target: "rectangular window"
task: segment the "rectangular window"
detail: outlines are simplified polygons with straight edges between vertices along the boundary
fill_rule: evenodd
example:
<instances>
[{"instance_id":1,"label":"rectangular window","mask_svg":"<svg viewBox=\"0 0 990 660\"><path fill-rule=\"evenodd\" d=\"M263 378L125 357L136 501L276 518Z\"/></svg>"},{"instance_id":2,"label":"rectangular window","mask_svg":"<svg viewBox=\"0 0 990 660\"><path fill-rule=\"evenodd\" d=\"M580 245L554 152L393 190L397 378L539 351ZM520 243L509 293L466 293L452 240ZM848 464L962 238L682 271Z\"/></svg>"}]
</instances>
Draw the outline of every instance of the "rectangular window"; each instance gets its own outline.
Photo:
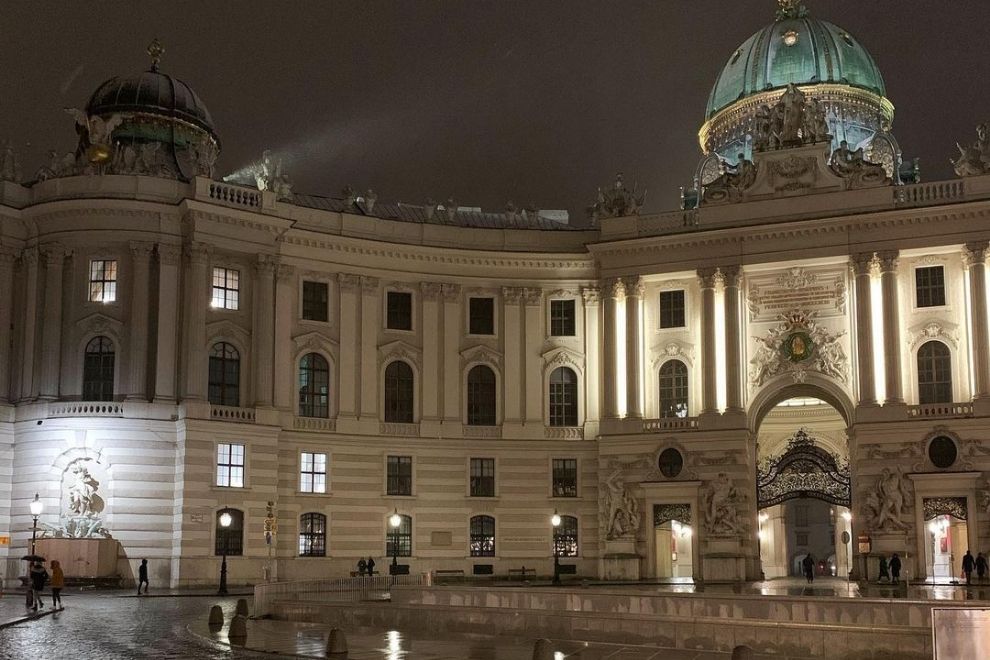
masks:
<instances>
[{"instance_id":1,"label":"rectangular window","mask_svg":"<svg viewBox=\"0 0 990 660\"><path fill-rule=\"evenodd\" d=\"M797 505L795 508L795 525L798 527L807 527L809 524L809 506L805 505Z\"/></svg>"},{"instance_id":2,"label":"rectangular window","mask_svg":"<svg viewBox=\"0 0 990 660\"><path fill-rule=\"evenodd\" d=\"M412 457L408 456L387 456L387 478L386 491L388 495L407 496L412 496Z\"/></svg>"},{"instance_id":3,"label":"rectangular window","mask_svg":"<svg viewBox=\"0 0 990 660\"><path fill-rule=\"evenodd\" d=\"M239 278L239 270L220 267L213 267L212 299L211 306L219 309L234 310L238 310Z\"/></svg>"},{"instance_id":4,"label":"rectangular window","mask_svg":"<svg viewBox=\"0 0 990 660\"><path fill-rule=\"evenodd\" d=\"M328 322L328 296L329 288L327 283L321 282L303 281L302 319L307 320L323 322Z\"/></svg>"},{"instance_id":5,"label":"rectangular window","mask_svg":"<svg viewBox=\"0 0 990 660\"><path fill-rule=\"evenodd\" d=\"M809 541L809 533L805 532L796 532L796 545L801 546L807 546Z\"/></svg>"},{"instance_id":6,"label":"rectangular window","mask_svg":"<svg viewBox=\"0 0 990 660\"><path fill-rule=\"evenodd\" d=\"M94 302L110 303L116 301L117 265L117 260L91 260L90 265L90 286L89 301Z\"/></svg>"},{"instance_id":7,"label":"rectangular window","mask_svg":"<svg viewBox=\"0 0 990 660\"><path fill-rule=\"evenodd\" d=\"M473 297L469 299L469 334L476 335L494 335L494 298L475 298Z\"/></svg>"},{"instance_id":8,"label":"rectangular window","mask_svg":"<svg viewBox=\"0 0 990 660\"><path fill-rule=\"evenodd\" d=\"M666 291L660 293L659 302L659 308L660 328L680 328L685 327L685 292L682 290Z\"/></svg>"},{"instance_id":9,"label":"rectangular window","mask_svg":"<svg viewBox=\"0 0 990 660\"><path fill-rule=\"evenodd\" d=\"M550 334L553 336L576 336L576 327L575 302L572 298L571 300L550 300L550 316L551 330Z\"/></svg>"},{"instance_id":10,"label":"rectangular window","mask_svg":"<svg viewBox=\"0 0 990 660\"><path fill-rule=\"evenodd\" d=\"M552 466L552 483L553 497L577 497L577 459L553 459Z\"/></svg>"},{"instance_id":11,"label":"rectangular window","mask_svg":"<svg viewBox=\"0 0 990 660\"><path fill-rule=\"evenodd\" d=\"M386 325L387 329L396 330L412 330L412 293L388 291L387 294L387 312Z\"/></svg>"},{"instance_id":12,"label":"rectangular window","mask_svg":"<svg viewBox=\"0 0 990 660\"><path fill-rule=\"evenodd\" d=\"M472 458L470 461L470 496L475 497L495 497L495 460L492 458Z\"/></svg>"},{"instance_id":13,"label":"rectangular window","mask_svg":"<svg viewBox=\"0 0 990 660\"><path fill-rule=\"evenodd\" d=\"M217 443L217 461L216 486L239 488L244 487L244 468L245 450L243 444Z\"/></svg>"},{"instance_id":14,"label":"rectangular window","mask_svg":"<svg viewBox=\"0 0 990 660\"><path fill-rule=\"evenodd\" d=\"M939 266L919 268L915 269L916 283L916 299L918 308L945 306L945 300L944 268Z\"/></svg>"},{"instance_id":15,"label":"rectangular window","mask_svg":"<svg viewBox=\"0 0 990 660\"><path fill-rule=\"evenodd\" d=\"M326 493L327 465L327 455L323 453L316 453L302 452L300 460L300 491L306 493Z\"/></svg>"}]
</instances>

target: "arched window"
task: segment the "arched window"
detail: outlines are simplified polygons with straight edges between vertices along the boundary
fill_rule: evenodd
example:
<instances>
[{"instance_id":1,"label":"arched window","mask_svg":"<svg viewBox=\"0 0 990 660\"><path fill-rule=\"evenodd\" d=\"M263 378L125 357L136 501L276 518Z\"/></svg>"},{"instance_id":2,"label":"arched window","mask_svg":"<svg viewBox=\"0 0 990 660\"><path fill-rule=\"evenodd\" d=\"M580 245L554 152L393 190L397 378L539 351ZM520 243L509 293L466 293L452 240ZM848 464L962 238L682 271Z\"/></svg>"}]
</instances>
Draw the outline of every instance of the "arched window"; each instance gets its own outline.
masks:
<instances>
[{"instance_id":1,"label":"arched window","mask_svg":"<svg viewBox=\"0 0 990 660\"><path fill-rule=\"evenodd\" d=\"M470 556L475 557L491 557L495 556L495 519L491 516L483 515L475 516L470 519Z\"/></svg>"},{"instance_id":2,"label":"arched window","mask_svg":"<svg viewBox=\"0 0 990 660\"><path fill-rule=\"evenodd\" d=\"M302 358L299 368L299 416L304 417L313 417L324 418L329 417L329 368L326 359L315 353L309 353Z\"/></svg>"},{"instance_id":3,"label":"arched window","mask_svg":"<svg viewBox=\"0 0 990 660\"><path fill-rule=\"evenodd\" d=\"M561 524L554 528L554 535L553 540L555 553L559 557L574 557L578 556L578 518L571 516L561 516Z\"/></svg>"},{"instance_id":4,"label":"arched window","mask_svg":"<svg viewBox=\"0 0 990 660\"><path fill-rule=\"evenodd\" d=\"M224 342L220 342L213 345L209 359L209 402L214 405L235 406L240 405L239 392L240 366L240 358L237 349L231 344Z\"/></svg>"},{"instance_id":5,"label":"arched window","mask_svg":"<svg viewBox=\"0 0 990 660\"><path fill-rule=\"evenodd\" d=\"M412 556L412 520L409 515L400 514L400 524L398 528L393 528L387 518L386 521L387 529L386 540L386 556L389 557L397 556L406 557Z\"/></svg>"},{"instance_id":6,"label":"arched window","mask_svg":"<svg viewBox=\"0 0 990 660\"><path fill-rule=\"evenodd\" d=\"M566 367L560 367L551 372L549 389L550 413L550 426L578 426L578 408L577 377L574 371Z\"/></svg>"},{"instance_id":7,"label":"arched window","mask_svg":"<svg viewBox=\"0 0 990 660\"><path fill-rule=\"evenodd\" d=\"M225 508L216 513L215 522L216 534L215 555L219 556L224 554L238 556L243 554L243 512L237 509ZM225 528L221 525L220 518L225 512L231 515L231 524Z\"/></svg>"},{"instance_id":8,"label":"arched window","mask_svg":"<svg viewBox=\"0 0 990 660\"><path fill-rule=\"evenodd\" d=\"M688 410L688 371L686 365L678 360L670 360L662 365L659 372L659 389L660 417L664 418L677 417L686 417Z\"/></svg>"},{"instance_id":9,"label":"arched window","mask_svg":"<svg viewBox=\"0 0 990 660\"><path fill-rule=\"evenodd\" d=\"M943 403L952 403L951 357L949 349L944 343L937 341L928 341L919 348L917 356L918 364L919 400L920 404Z\"/></svg>"},{"instance_id":10,"label":"arched window","mask_svg":"<svg viewBox=\"0 0 990 660\"><path fill-rule=\"evenodd\" d=\"M467 424L474 426L494 426L496 422L496 376L490 367L479 365L472 368L468 373L467 392Z\"/></svg>"},{"instance_id":11,"label":"arched window","mask_svg":"<svg viewBox=\"0 0 990 660\"><path fill-rule=\"evenodd\" d=\"M112 401L114 393L114 370L115 354L112 341L104 336L97 336L88 343L85 349L83 376L83 399L87 401Z\"/></svg>"},{"instance_id":12,"label":"arched window","mask_svg":"<svg viewBox=\"0 0 990 660\"><path fill-rule=\"evenodd\" d=\"M414 379L412 368L405 362L398 360L388 364L385 373L385 421L396 423L413 423Z\"/></svg>"},{"instance_id":13,"label":"arched window","mask_svg":"<svg viewBox=\"0 0 990 660\"><path fill-rule=\"evenodd\" d=\"M305 513L300 518L299 545L298 556L326 556L326 516L319 513Z\"/></svg>"}]
</instances>

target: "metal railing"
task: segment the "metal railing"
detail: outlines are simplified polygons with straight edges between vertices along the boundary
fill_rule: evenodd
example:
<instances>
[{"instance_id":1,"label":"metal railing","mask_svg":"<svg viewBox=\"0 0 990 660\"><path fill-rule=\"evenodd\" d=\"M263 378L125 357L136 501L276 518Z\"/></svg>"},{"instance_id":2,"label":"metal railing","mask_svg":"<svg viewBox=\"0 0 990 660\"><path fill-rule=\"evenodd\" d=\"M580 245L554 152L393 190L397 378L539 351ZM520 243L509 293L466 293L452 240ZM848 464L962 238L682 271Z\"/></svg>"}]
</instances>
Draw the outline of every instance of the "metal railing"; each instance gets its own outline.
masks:
<instances>
[{"instance_id":1,"label":"metal railing","mask_svg":"<svg viewBox=\"0 0 990 660\"><path fill-rule=\"evenodd\" d=\"M331 579L308 581L292 581L261 583L254 586L254 602L255 616L263 616L271 614L275 600L308 600L328 602L355 602L389 600L392 586L429 586L431 582L429 574L382 576Z\"/></svg>"}]
</instances>

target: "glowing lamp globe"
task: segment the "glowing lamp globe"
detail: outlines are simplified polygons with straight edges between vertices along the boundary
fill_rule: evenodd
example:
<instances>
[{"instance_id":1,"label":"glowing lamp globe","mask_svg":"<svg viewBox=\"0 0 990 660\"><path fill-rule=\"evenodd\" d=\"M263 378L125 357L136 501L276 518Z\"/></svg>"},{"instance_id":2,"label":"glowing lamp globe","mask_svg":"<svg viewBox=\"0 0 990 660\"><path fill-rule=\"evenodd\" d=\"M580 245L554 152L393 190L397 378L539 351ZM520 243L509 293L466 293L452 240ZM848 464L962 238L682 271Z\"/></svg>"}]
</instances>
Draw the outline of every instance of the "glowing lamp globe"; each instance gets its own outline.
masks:
<instances>
[{"instance_id":1,"label":"glowing lamp globe","mask_svg":"<svg viewBox=\"0 0 990 660\"><path fill-rule=\"evenodd\" d=\"M555 511L552 517L551 518L551 522L553 527L559 527L561 523L561 518L559 514Z\"/></svg>"},{"instance_id":2,"label":"glowing lamp globe","mask_svg":"<svg viewBox=\"0 0 990 660\"><path fill-rule=\"evenodd\" d=\"M400 527L401 521L401 517L395 511L389 520L391 527L396 528Z\"/></svg>"},{"instance_id":3,"label":"glowing lamp globe","mask_svg":"<svg viewBox=\"0 0 990 660\"><path fill-rule=\"evenodd\" d=\"M227 512L223 512L220 516L219 520L220 524L223 528L227 528L231 525L232 521L232 516Z\"/></svg>"},{"instance_id":4,"label":"glowing lamp globe","mask_svg":"<svg viewBox=\"0 0 990 660\"><path fill-rule=\"evenodd\" d=\"M40 516L42 512L44 507L43 503L40 499L38 494L36 494L34 499L29 506L32 516Z\"/></svg>"}]
</instances>

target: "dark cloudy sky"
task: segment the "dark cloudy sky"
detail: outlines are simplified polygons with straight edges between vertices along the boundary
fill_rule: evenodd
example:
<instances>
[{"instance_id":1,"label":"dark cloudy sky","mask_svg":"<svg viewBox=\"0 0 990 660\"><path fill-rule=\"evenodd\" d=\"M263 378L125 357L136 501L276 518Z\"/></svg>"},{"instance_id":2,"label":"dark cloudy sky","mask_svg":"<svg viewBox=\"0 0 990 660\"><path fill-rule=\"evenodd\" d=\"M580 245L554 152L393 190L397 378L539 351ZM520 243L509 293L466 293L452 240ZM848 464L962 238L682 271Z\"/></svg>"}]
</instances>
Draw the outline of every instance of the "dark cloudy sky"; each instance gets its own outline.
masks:
<instances>
[{"instance_id":1,"label":"dark cloudy sky","mask_svg":"<svg viewBox=\"0 0 990 660\"><path fill-rule=\"evenodd\" d=\"M84 104L94 88L106 78L147 68L146 44L157 35L167 48L161 69L190 83L210 108L224 144L219 169L225 173L251 162L265 147L284 152L297 191L336 195L345 184L375 189L381 199L416 202L453 196L460 204L500 208L508 201L579 212L619 170L649 189L649 210L675 208L679 185L689 181L700 154L696 137L712 82L725 61L743 40L773 19L774 0L555 0L389 0L262 2L234 2L4 2L0 27L0 135L18 143L26 174L35 171L49 148L74 148L72 120L60 109ZM812 12L849 30L872 52L885 76L889 95L897 108L894 129L907 156L920 156L925 180L948 178L956 141L972 141L975 123L990 117L990 3L986 0L807 0Z\"/></svg>"}]
</instances>

